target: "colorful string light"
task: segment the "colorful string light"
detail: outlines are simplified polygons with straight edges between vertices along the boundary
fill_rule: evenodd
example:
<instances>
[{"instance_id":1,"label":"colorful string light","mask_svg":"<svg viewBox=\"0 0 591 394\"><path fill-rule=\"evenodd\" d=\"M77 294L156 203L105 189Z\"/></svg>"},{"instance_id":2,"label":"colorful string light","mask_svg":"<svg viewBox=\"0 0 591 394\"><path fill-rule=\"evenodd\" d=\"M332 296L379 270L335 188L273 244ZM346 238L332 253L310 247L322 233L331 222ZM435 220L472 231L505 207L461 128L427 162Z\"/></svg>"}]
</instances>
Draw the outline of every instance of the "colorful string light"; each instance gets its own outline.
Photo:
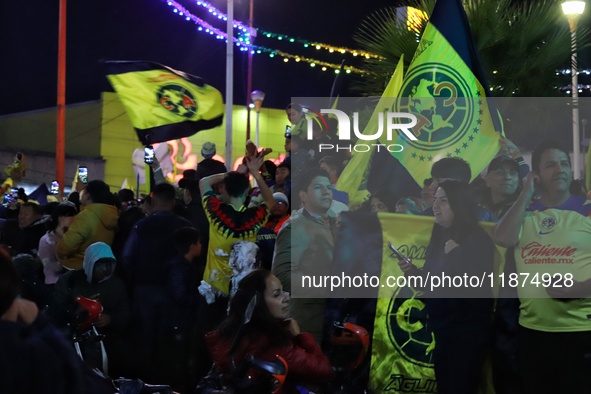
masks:
<instances>
[{"instance_id":1,"label":"colorful string light","mask_svg":"<svg viewBox=\"0 0 591 394\"><path fill-rule=\"evenodd\" d=\"M348 53L354 56L361 56L367 58L371 58L382 59L382 57L365 51L336 46L289 36L290 35L275 33L258 28L255 28L257 32L268 38L273 38L282 41L301 44L305 47L312 47L318 49L324 49L331 53L339 53L343 54ZM206 1L201 0L197 0L196 4L205 9L211 14L221 20L227 21L227 15ZM250 39L250 28L240 21L235 20L234 25L244 36L248 36Z\"/></svg>"},{"instance_id":2,"label":"colorful string light","mask_svg":"<svg viewBox=\"0 0 591 394\"><path fill-rule=\"evenodd\" d=\"M199 26L197 30L213 36L217 39L227 41L227 33L217 28L200 18L194 15L180 4L174 0L165 0L170 7L173 7L173 12L182 17L188 21L192 21ZM237 37L233 37L233 42L239 47L241 51L247 51L250 44L250 34L247 39L242 35ZM225 20L227 21L227 16Z\"/></svg>"},{"instance_id":3,"label":"colorful string light","mask_svg":"<svg viewBox=\"0 0 591 394\"><path fill-rule=\"evenodd\" d=\"M289 62L291 58L297 62L306 62L312 67L320 66L321 71L325 71L329 68L334 69L336 73L340 72L340 64L331 63L306 57L305 56L295 55L281 51L282 50L271 49L254 45L253 46L253 50L258 54L264 53L268 53L271 58L278 56L282 57L284 62ZM362 74L366 72L358 68L351 66L344 66L343 68L346 73L355 73Z\"/></svg>"},{"instance_id":4,"label":"colorful string light","mask_svg":"<svg viewBox=\"0 0 591 394\"><path fill-rule=\"evenodd\" d=\"M340 47L328 44L292 37L288 35L275 33L267 31L258 28L256 29L260 34L258 35L284 42L296 43L302 45L306 48L324 49L330 53L337 53L344 54L348 53L355 57L359 56L367 58L383 59L383 57L361 50L357 50L344 47Z\"/></svg>"},{"instance_id":5,"label":"colorful string light","mask_svg":"<svg viewBox=\"0 0 591 394\"><path fill-rule=\"evenodd\" d=\"M247 30L246 34L232 38L241 51L248 51L250 47L253 54L268 53L270 57L281 56L286 63L292 58L297 62L306 62L312 67L320 66L321 71L325 71L329 68L334 69L337 74L340 70L340 64L332 63L303 56L291 54L280 50L259 46L252 45L250 41L250 35ZM213 36L217 39L227 41L227 33L214 27L210 24L202 19L194 15L188 10L180 4L174 0L166 0L167 4L173 8L173 12L182 17L188 21L192 21L198 25L198 30ZM197 1L197 4L207 9L213 15L222 20L227 20L227 16L219 11L208 3L201 1ZM345 72L349 73L353 72L362 74L363 70L350 66L344 66ZM243 32L240 22L235 22L233 26Z\"/></svg>"}]
</instances>

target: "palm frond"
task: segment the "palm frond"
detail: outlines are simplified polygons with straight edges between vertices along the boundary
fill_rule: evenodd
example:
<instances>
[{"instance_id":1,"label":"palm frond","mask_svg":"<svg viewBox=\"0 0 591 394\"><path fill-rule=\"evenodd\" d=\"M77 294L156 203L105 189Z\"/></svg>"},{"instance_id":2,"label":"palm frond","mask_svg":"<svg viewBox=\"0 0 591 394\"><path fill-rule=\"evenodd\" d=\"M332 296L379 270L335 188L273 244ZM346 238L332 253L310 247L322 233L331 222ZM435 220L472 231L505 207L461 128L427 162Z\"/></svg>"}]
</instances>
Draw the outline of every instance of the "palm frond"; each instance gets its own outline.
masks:
<instances>
[{"instance_id":1,"label":"palm frond","mask_svg":"<svg viewBox=\"0 0 591 394\"><path fill-rule=\"evenodd\" d=\"M571 47L570 43L571 37L567 22L560 8L560 0L538 0L534 3L516 5L510 0L464 0L464 5L476 47L480 54L490 85L496 87L493 93L499 96L521 96L528 97L561 95L555 87L561 83L556 75L557 69L570 65ZM373 13L364 20L353 37L363 49L381 56L383 60L365 59L363 68L367 73L356 85L357 89L368 95L380 95L403 53L408 64L413 56L419 41L419 34L408 29L405 23L398 18L395 8L387 8ZM580 27L577 32L578 49L583 49L591 45L591 32L588 28ZM435 0L408 0L405 4L425 11L429 16L434 6Z\"/></svg>"}]
</instances>

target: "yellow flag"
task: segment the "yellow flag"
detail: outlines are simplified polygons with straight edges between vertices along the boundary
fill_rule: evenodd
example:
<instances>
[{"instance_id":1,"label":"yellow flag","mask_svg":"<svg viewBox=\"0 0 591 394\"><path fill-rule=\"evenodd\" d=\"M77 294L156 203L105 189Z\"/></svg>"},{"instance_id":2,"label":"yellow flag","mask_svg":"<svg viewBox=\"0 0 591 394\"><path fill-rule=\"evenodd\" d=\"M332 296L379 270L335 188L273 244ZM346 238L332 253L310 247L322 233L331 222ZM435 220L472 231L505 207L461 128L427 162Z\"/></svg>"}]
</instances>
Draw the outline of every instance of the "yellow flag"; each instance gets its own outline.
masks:
<instances>
[{"instance_id":1,"label":"yellow flag","mask_svg":"<svg viewBox=\"0 0 591 394\"><path fill-rule=\"evenodd\" d=\"M369 387L371 393L437 393L437 386L433 367L433 354L436 344L423 301L418 297L418 293L408 286L398 287L388 285L379 289L373 332ZM350 256L364 256L367 260L377 258L381 263L380 283L389 283L388 278L404 276L397 263L397 259L389 249L387 242L394 244L404 255L412 258L413 264L422 267L425 261L426 250L433 225L433 217L384 213L379 213L374 216L364 215L364 225L350 225L349 221L354 213L344 218L340 239L348 245L337 244L335 259L338 265L344 262L339 259L338 251L346 250ZM505 249L497 246L495 250L494 273L500 273L504 268ZM495 223L482 223L481 225L489 234L492 230ZM497 295L498 275L493 275L493 293ZM374 247L381 245L381 249L374 255ZM360 213L351 220L358 221ZM356 264L362 264L357 257ZM490 387L486 381L483 386Z\"/></svg>"},{"instance_id":2,"label":"yellow flag","mask_svg":"<svg viewBox=\"0 0 591 394\"><path fill-rule=\"evenodd\" d=\"M113 61L105 63L108 70L107 78L117 93L125 108L141 142L145 145L177 139L195 134L199 131L213 128L222 124L224 109L223 100L220 92L212 86L208 85L200 78L156 63L146 62L131 62Z\"/></svg>"},{"instance_id":3,"label":"yellow flag","mask_svg":"<svg viewBox=\"0 0 591 394\"><path fill-rule=\"evenodd\" d=\"M375 148L372 144L370 150L361 154L355 154L351 159L343 171L336 185L336 189L347 192L349 196L349 204L352 206L357 206L363 203L368 197L370 193L367 188L367 183L371 162ZM392 106L392 103L398 95L403 82L404 68L403 55L400 60L373 113L362 134L374 133L378 126L378 115L384 108Z\"/></svg>"},{"instance_id":4,"label":"yellow flag","mask_svg":"<svg viewBox=\"0 0 591 394\"><path fill-rule=\"evenodd\" d=\"M466 15L460 0L438 0L410 65L407 71L399 94L400 98L396 106L396 112L409 113L416 116L417 124L411 127L416 140L403 133L399 133L396 142L405 148L400 151L392 153L406 168L418 184L422 184L424 179L429 178L432 164L444 157L460 157L470 164L473 179L486 167L499 150L499 140L502 130L502 125L494 109L495 116L491 117L491 111L487 97L487 83L472 41Z\"/></svg>"}]
</instances>

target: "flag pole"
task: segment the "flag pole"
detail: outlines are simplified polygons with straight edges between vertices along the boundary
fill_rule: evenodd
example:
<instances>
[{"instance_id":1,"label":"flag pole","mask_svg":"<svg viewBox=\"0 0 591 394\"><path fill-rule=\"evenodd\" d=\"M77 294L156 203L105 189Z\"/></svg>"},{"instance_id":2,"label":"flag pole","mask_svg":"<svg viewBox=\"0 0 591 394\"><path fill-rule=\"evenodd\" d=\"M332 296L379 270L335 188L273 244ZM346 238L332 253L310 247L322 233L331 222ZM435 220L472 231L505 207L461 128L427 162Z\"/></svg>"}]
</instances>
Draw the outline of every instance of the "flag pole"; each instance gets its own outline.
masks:
<instances>
[{"instance_id":1,"label":"flag pole","mask_svg":"<svg viewBox=\"0 0 591 394\"><path fill-rule=\"evenodd\" d=\"M59 195L63 195L65 176L65 110L66 64L66 19L67 13L66 0L60 0L59 15L58 50L58 74L57 78L58 82L57 91L57 115L56 138L56 178L59 183Z\"/></svg>"},{"instance_id":2,"label":"flag pole","mask_svg":"<svg viewBox=\"0 0 591 394\"><path fill-rule=\"evenodd\" d=\"M227 34L226 57L226 109L225 113L226 127L226 137L225 152L226 168L231 171L233 162L232 161L232 132L233 98L233 21L234 7L233 0L227 0Z\"/></svg>"},{"instance_id":3,"label":"flag pole","mask_svg":"<svg viewBox=\"0 0 591 394\"><path fill-rule=\"evenodd\" d=\"M256 35L256 31L253 26L254 12L254 0L250 0L249 20L249 24L250 44L248 48L248 55L247 78L247 93L246 104L247 114L246 141L250 140L251 128L251 121L250 116L251 108L250 104L251 102L250 97L252 90L253 57L253 42Z\"/></svg>"}]
</instances>

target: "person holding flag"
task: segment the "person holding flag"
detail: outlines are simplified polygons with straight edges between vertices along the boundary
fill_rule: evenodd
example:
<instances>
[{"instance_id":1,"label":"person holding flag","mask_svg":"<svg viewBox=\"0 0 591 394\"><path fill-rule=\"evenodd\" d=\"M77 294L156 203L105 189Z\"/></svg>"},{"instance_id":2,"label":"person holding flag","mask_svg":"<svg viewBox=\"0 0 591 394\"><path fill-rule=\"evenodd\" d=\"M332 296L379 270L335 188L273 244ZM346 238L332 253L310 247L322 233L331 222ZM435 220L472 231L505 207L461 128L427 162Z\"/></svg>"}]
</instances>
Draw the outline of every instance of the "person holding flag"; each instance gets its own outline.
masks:
<instances>
[{"instance_id":1,"label":"person holding flag","mask_svg":"<svg viewBox=\"0 0 591 394\"><path fill-rule=\"evenodd\" d=\"M484 363L492 344L492 325L493 301L491 289L473 287L457 288L445 286L436 289L423 288L428 315L435 335L434 364L438 394L455 393L477 393L480 384ZM426 261L421 271L408 258L399 261L399 266L405 274L425 277L427 273L435 277L461 277L466 274L479 277L493 271L494 245L487 233L479 226L476 201L468 185L462 182L452 180L442 182L435 194L435 201L433 205L435 220L429 244L426 250Z\"/></svg>"},{"instance_id":2,"label":"person holding flag","mask_svg":"<svg viewBox=\"0 0 591 394\"><path fill-rule=\"evenodd\" d=\"M486 167L499 151L502 127L495 110L487 98L489 87L480 63L461 0L437 0L415 54L394 95L388 93L391 99L389 107L378 105L379 111L410 113L417 117L417 123L412 129L416 141L401 133L388 142L401 145L405 148L398 152L379 151L369 160L369 154L355 155L345 170L337 187L347 192L355 202L368 197L369 193L362 193L362 188L371 192L387 185L391 194L408 195L413 188L417 190L430 175L431 166L441 159L454 157L462 159L470 165L472 181ZM408 386L411 393L429 392L434 389L432 353L440 345L431 339L429 320L424 313L425 304L404 288L394 288L389 295L396 300L378 300L374 328L372 358L369 389L376 392L396 390ZM346 228L354 219L345 215L339 236L339 246L344 247L350 255L361 256L362 261L380 261L382 273L391 271L384 244L363 234L359 237L355 229ZM389 221L378 213L378 220L382 225L378 234L382 241L388 236L420 260L424 258L418 232L410 238L389 228ZM396 225L408 221L407 231L426 227L428 223L424 217L396 218ZM344 185L350 173L357 175L355 184L351 186ZM460 388L452 389L444 382L442 390L457 393L464 392ZM350 262L342 252L335 252L345 265ZM371 247L376 248L375 257L368 252ZM364 131L366 135L375 133L375 128ZM455 360L444 360L451 367ZM402 315L409 318L403 322ZM474 379L468 378L470 386Z\"/></svg>"}]
</instances>

